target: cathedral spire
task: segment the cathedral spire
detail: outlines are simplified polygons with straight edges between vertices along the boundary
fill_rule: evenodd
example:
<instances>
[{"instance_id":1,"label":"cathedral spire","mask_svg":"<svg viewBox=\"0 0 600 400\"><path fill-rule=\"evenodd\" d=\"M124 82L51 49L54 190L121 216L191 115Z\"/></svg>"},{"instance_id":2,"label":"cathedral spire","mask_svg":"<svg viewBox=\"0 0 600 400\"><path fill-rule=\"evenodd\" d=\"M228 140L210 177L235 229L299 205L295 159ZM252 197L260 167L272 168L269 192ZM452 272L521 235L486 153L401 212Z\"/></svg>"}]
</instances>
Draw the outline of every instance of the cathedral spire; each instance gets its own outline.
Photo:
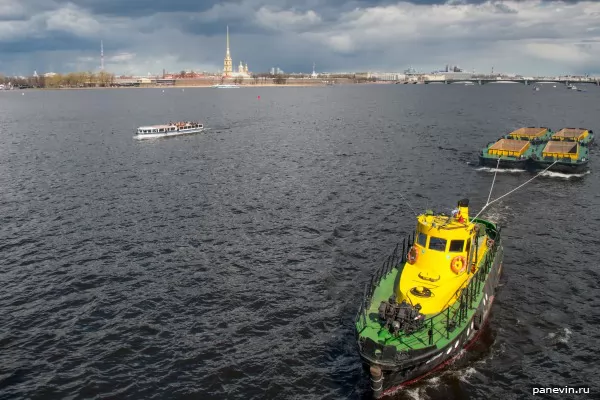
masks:
<instances>
[{"instance_id":1,"label":"cathedral spire","mask_svg":"<svg viewBox=\"0 0 600 400\"><path fill-rule=\"evenodd\" d=\"M228 26L227 24L226 44L226 53L229 57L230 53L229 38L229 33Z\"/></svg>"},{"instance_id":2,"label":"cathedral spire","mask_svg":"<svg viewBox=\"0 0 600 400\"><path fill-rule=\"evenodd\" d=\"M223 75L225 76L229 76L231 75L233 71L232 64L232 60L230 55L229 40L229 33L228 24L227 27L227 37L226 42L227 40L226 55L224 61Z\"/></svg>"}]
</instances>

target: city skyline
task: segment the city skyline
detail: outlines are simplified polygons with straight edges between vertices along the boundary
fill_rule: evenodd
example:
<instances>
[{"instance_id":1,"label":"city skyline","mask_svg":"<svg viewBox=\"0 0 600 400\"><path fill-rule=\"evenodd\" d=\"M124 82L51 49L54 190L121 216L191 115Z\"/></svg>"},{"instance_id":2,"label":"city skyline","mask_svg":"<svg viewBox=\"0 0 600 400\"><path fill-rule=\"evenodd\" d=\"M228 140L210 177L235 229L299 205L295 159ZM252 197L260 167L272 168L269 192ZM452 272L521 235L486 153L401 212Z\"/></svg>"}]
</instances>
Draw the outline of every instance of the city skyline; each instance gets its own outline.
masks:
<instances>
[{"instance_id":1,"label":"city skyline","mask_svg":"<svg viewBox=\"0 0 600 400\"><path fill-rule=\"evenodd\" d=\"M97 3L93 6L86 0L44 2L40 0L24 0L0 6L0 72L9 75L29 75L35 70L40 72L99 71L102 63L105 71L117 74L145 75L149 72L192 70L219 71L223 69L223 56L227 24L235 38L235 58L253 66L252 71L268 72L273 66L292 72L311 72L315 61L319 72L382 71L400 72L411 66L422 72L438 70L446 64L460 65L465 71L483 73L492 71L531 75L600 74L600 59L592 55L599 51L600 29L598 22L600 4L592 2L529 1L525 2L458 1L440 2L433 0L398 2L372 0L368 1L310 0L301 5L271 0L242 0L236 3L209 1L200 5L188 0L171 0L167 6L151 1Z\"/></svg>"}]
</instances>

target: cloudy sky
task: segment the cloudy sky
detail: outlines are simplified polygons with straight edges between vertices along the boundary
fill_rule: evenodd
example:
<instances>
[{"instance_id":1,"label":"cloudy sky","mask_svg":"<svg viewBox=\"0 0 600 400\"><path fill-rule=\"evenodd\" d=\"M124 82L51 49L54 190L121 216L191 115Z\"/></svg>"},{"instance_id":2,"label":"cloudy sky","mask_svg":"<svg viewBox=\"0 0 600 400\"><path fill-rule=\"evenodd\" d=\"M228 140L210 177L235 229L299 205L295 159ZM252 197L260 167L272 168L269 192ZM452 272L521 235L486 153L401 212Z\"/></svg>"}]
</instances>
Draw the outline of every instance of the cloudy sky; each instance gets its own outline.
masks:
<instances>
[{"instance_id":1,"label":"cloudy sky","mask_svg":"<svg viewBox=\"0 0 600 400\"><path fill-rule=\"evenodd\" d=\"M225 46L225 26L230 26L231 52L235 68L242 59L252 72L262 72L276 66L287 72L310 72L314 61L318 71L401 71L411 66L425 73L455 64L469 71L483 72L496 71L530 74L600 74L600 1L468 1L318 0L222 0L0 0L0 72L6 75L89 70L98 70L100 63L100 40L104 41L105 69L118 74L143 74L186 69L215 71L222 69Z\"/></svg>"}]
</instances>

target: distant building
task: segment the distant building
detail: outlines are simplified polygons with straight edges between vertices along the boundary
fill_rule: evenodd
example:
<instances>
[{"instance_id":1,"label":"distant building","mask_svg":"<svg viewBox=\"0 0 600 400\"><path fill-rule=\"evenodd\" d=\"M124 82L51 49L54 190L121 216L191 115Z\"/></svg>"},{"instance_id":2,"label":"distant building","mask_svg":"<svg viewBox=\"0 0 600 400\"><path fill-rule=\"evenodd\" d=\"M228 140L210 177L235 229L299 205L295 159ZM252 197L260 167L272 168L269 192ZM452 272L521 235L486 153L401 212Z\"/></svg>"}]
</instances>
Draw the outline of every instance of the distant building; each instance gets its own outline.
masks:
<instances>
[{"instance_id":1,"label":"distant building","mask_svg":"<svg viewBox=\"0 0 600 400\"><path fill-rule=\"evenodd\" d=\"M392 72L369 72L366 74L366 78L374 78L381 81L396 81L405 79L406 75L404 74Z\"/></svg>"},{"instance_id":2,"label":"distant building","mask_svg":"<svg viewBox=\"0 0 600 400\"><path fill-rule=\"evenodd\" d=\"M447 79L451 80L462 79L470 79L473 77L473 73L465 72L448 72L444 74L446 78Z\"/></svg>"},{"instance_id":3,"label":"distant building","mask_svg":"<svg viewBox=\"0 0 600 400\"><path fill-rule=\"evenodd\" d=\"M238 71L235 75L234 73L233 76L242 77L250 77L248 70L248 66L247 63L244 65L241 60L240 63L238 67Z\"/></svg>"},{"instance_id":4,"label":"distant building","mask_svg":"<svg viewBox=\"0 0 600 400\"><path fill-rule=\"evenodd\" d=\"M222 75L226 77L250 77L250 75L247 62L245 65L240 61L237 73L233 71L233 63L232 58L230 52L229 31L227 25L226 44L226 54L224 60L224 64L223 71Z\"/></svg>"},{"instance_id":5,"label":"distant building","mask_svg":"<svg viewBox=\"0 0 600 400\"><path fill-rule=\"evenodd\" d=\"M457 66L451 66L447 64L444 72L452 72L457 73L464 72L463 69L462 69Z\"/></svg>"}]
</instances>

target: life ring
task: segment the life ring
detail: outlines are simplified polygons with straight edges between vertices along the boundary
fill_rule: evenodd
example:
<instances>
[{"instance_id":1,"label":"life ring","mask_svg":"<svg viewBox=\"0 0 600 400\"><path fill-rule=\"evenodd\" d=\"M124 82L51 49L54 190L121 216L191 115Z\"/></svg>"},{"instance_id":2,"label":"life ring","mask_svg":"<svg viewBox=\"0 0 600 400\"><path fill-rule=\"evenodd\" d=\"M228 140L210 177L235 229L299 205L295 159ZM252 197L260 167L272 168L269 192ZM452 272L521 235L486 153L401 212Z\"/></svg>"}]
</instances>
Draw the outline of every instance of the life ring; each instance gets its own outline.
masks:
<instances>
[{"instance_id":1,"label":"life ring","mask_svg":"<svg viewBox=\"0 0 600 400\"><path fill-rule=\"evenodd\" d=\"M494 244L494 240L490 238L488 238L486 242L488 248L492 248L492 247Z\"/></svg>"},{"instance_id":2,"label":"life ring","mask_svg":"<svg viewBox=\"0 0 600 400\"><path fill-rule=\"evenodd\" d=\"M464 271L465 273L466 265L466 258L460 255L453 258L450 265L451 269L454 273L458 275L463 273Z\"/></svg>"},{"instance_id":3,"label":"life ring","mask_svg":"<svg viewBox=\"0 0 600 400\"><path fill-rule=\"evenodd\" d=\"M416 247L414 246L412 246L409 251L407 257L409 264L411 264L411 265L416 263L418 256L418 251Z\"/></svg>"}]
</instances>

